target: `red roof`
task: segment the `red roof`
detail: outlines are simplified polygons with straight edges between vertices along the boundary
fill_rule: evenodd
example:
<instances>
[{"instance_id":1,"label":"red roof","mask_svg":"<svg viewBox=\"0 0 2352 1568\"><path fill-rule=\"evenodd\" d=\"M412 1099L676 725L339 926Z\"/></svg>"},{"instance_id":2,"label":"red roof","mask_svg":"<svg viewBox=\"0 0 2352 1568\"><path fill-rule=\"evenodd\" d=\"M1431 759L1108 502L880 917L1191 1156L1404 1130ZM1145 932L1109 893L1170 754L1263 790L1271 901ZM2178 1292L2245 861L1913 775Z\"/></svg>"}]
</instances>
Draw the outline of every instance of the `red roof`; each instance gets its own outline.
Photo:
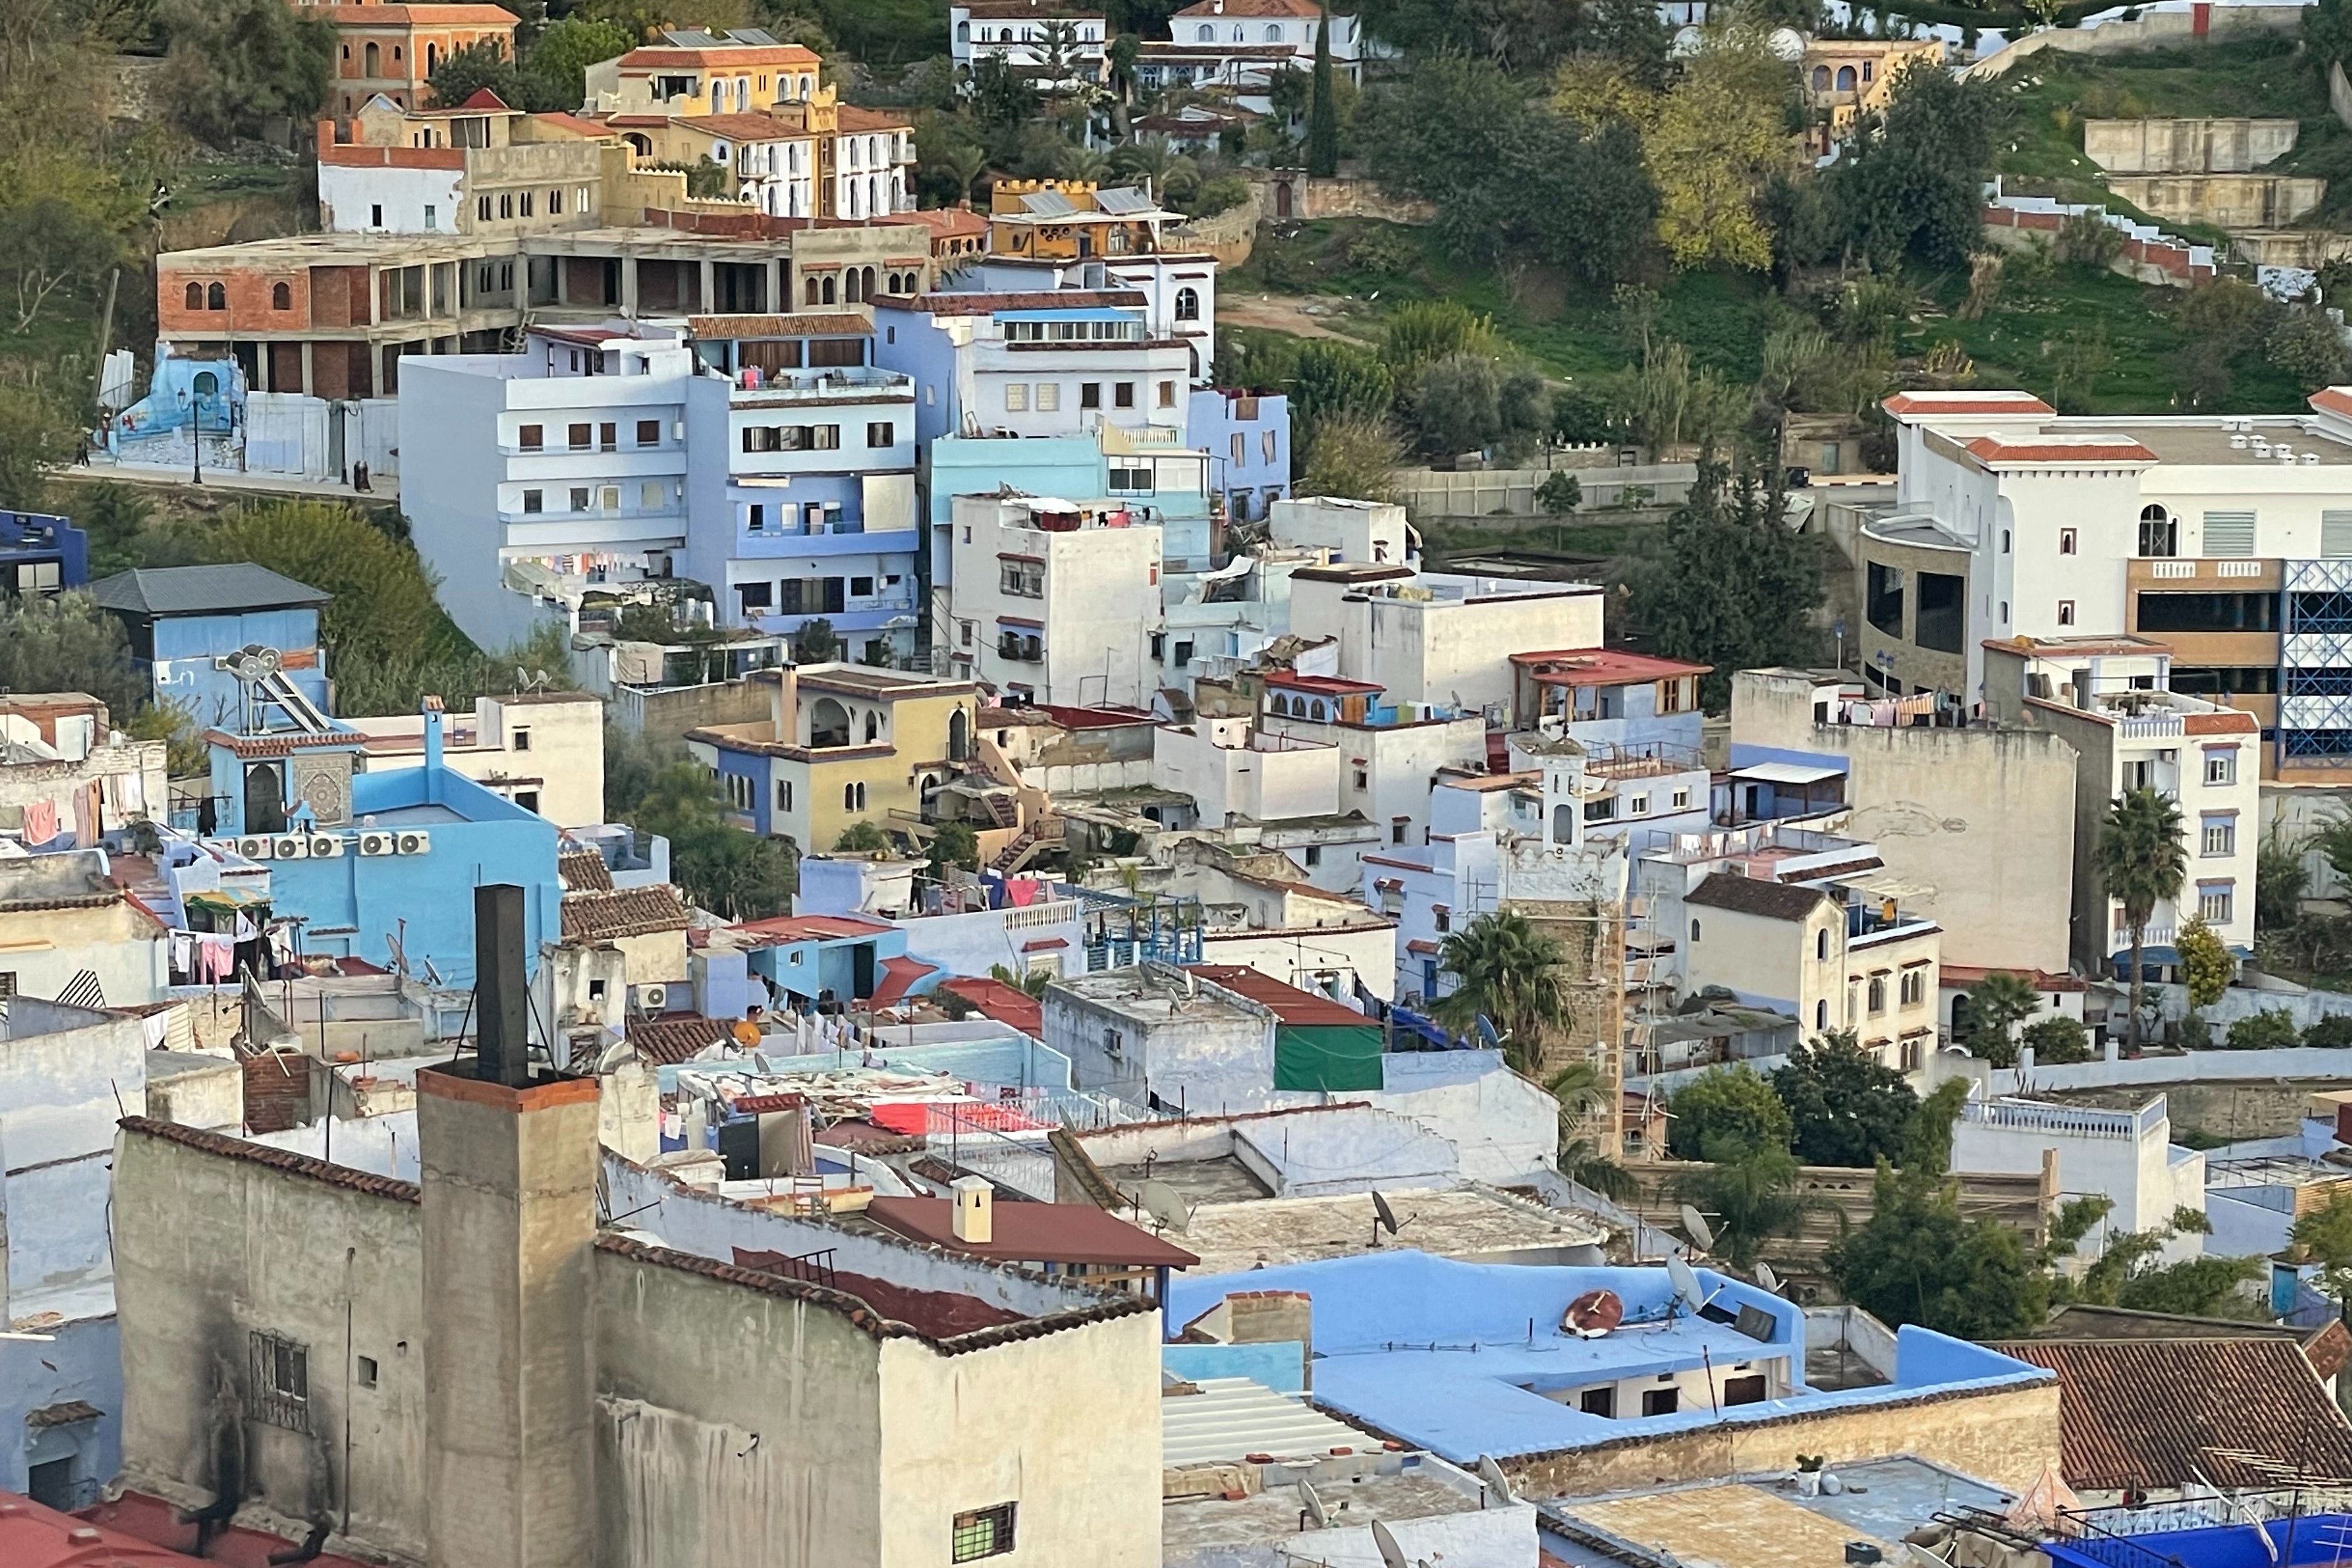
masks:
<instances>
[{"instance_id":1,"label":"red roof","mask_svg":"<svg viewBox=\"0 0 2352 1568\"><path fill-rule=\"evenodd\" d=\"M2100 463L2155 463L2156 454L2142 443L2133 438L2075 440L2042 438L2013 441L1999 436L1979 436L1966 442L1967 449L1982 463L2011 463L2038 465L2058 465Z\"/></svg>"},{"instance_id":2,"label":"red roof","mask_svg":"<svg viewBox=\"0 0 2352 1568\"><path fill-rule=\"evenodd\" d=\"M1298 1026L1370 1026L1373 1022L1363 1015L1317 994L1297 988L1247 966L1204 964L1187 965L1191 973L1271 1009L1282 1023Z\"/></svg>"},{"instance_id":3,"label":"red roof","mask_svg":"<svg viewBox=\"0 0 2352 1568\"><path fill-rule=\"evenodd\" d=\"M1040 1121L1012 1105L991 1101L954 1100L901 1100L871 1105L867 1119L879 1127L908 1137L926 1134L933 1105L952 1108L956 1121L963 1126L1002 1132L1032 1132L1049 1130L1057 1123Z\"/></svg>"},{"instance_id":4,"label":"red roof","mask_svg":"<svg viewBox=\"0 0 2352 1568\"><path fill-rule=\"evenodd\" d=\"M1953 392L1901 393L1885 400L1883 405L1889 414L1898 416L1945 415L2052 416L2056 412L2052 406L2031 395L2021 392L1957 393Z\"/></svg>"},{"instance_id":5,"label":"red roof","mask_svg":"<svg viewBox=\"0 0 2352 1568\"><path fill-rule=\"evenodd\" d=\"M119 1499L71 1518L7 1493L0 1493L0 1563L15 1568L144 1568L163 1563L184 1568L193 1558L199 1526L182 1522L174 1506L160 1499L128 1491ZM273 1553L287 1553L296 1542L250 1528L232 1526L213 1536L204 1561L231 1568L265 1568ZM46 1533L59 1521L69 1530L89 1530L99 1536L98 1542L73 1542ZM310 1561L314 1568L363 1568L354 1559L326 1552ZM22 1513L8 1512L11 1504L22 1509Z\"/></svg>"},{"instance_id":6,"label":"red roof","mask_svg":"<svg viewBox=\"0 0 2352 1568\"><path fill-rule=\"evenodd\" d=\"M2352 416L2352 387L2328 386L2312 394L2307 400L2310 406L2316 411Z\"/></svg>"},{"instance_id":7,"label":"red roof","mask_svg":"<svg viewBox=\"0 0 2352 1568\"><path fill-rule=\"evenodd\" d=\"M574 114L563 111L541 111L531 116L534 120L547 125L569 131L584 137L600 138L610 133L605 127Z\"/></svg>"},{"instance_id":8,"label":"red roof","mask_svg":"<svg viewBox=\"0 0 2352 1568\"><path fill-rule=\"evenodd\" d=\"M1586 686L1618 685L1706 674L1712 666L1599 647L1518 653L1508 656L1513 665L1536 669L1538 679L1547 684Z\"/></svg>"},{"instance_id":9,"label":"red roof","mask_svg":"<svg viewBox=\"0 0 2352 1568\"><path fill-rule=\"evenodd\" d=\"M1200 1261L1196 1256L1091 1205L1004 1202L992 1203L992 1240L982 1245L960 1241L953 1235L952 1201L945 1198L876 1197L866 1211L869 1219L908 1238L1003 1262L1186 1268Z\"/></svg>"},{"instance_id":10,"label":"red roof","mask_svg":"<svg viewBox=\"0 0 2352 1568\"><path fill-rule=\"evenodd\" d=\"M723 45L709 49L688 48L670 46L644 46L620 58L619 68L629 71L710 67L727 70L746 65L782 64L817 67L821 60L814 51L796 44Z\"/></svg>"},{"instance_id":11,"label":"red roof","mask_svg":"<svg viewBox=\"0 0 2352 1568\"><path fill-rule=\"evenodd\" d=\"M1024 1321L1018 1312L962 1294L917 1289L863 1275L835 1272L820 1282L859 1298L881 1315L914 1328L933 1338L943 1338ZM792 1268L789 1255L735 1247L733 1252L736 1267L805 1279Z\"/></svg>"},{"instance_id":12,"label":"red roof","mask_svg":"<svg viewBox=\"0 0 2352 1568\"><path fill-rule=\"evenodd\" d=\"M1386 689L1379 684L1329 677L1301 675L1288 671L1269 672L1265 678L1265 684L1300 689L1328 696L1377 694Z\"/></svg>"},{"instance_id":13,"label":"red roof","mask_svg":"<svg viewBox=\"0 0 2352 1568\"><path fill-rule=\"evenodd\" d=\"M806 915L772 917L741 923L733 929L740 931L770 939L775 942L792 942L851 938L879 934L895 929L887 924L848 916Z\"/></svg>"},{"instance_id":14,"label":"red roof","mask_svg":"<svg viewBox=\"0 0 2352 1568\"><path fill-rule=\"evenodd\" d=\"M905 996L915 983L936 971L936 965L901 956L886 958L881 966L883 972L869 999L871 1005L880 1007L896 1005Z\"/></svg>"},{"instance_id":15,"label":"red roof","mask_svg":"<svg viewBox=\"0 0 2352 1568\"><path fill-rule=\"evenodd\" d=\"M1040 1002L1019 988L992 978L959 976L941 981L939 990L951 993L971 1005L982 1016L1011 1026L1034 1037L1042 1035L1042 1007Z\"/></svg>"},{"instance_id":16,"label":"red roof","mask_svg":"<svg viewBox=\"0 0 2352 1568\"><path fill-rule=\"evenodd\" d=\"M1146 710L1111 707L1098 708L1064 706L1041 704L1035 707L1063 728L1077 730L1154 724L1158 721Z\"/></svg>"}]
</instances>

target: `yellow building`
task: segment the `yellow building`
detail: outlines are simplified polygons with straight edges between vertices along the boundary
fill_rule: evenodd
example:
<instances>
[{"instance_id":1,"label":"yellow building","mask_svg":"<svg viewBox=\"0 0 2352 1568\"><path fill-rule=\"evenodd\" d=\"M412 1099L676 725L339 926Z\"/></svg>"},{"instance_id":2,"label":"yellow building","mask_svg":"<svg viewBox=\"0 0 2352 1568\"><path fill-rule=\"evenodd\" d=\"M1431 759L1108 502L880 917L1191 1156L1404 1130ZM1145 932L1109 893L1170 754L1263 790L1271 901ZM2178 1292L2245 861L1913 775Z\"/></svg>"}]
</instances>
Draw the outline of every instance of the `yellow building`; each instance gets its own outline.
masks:
<instances>
[{"instance_id":1,"label":"yellow building","mask_svg":"<svg viewBox=\"0 0 2352 1568\"><path fill-rule=\"evenodd\" d=\"M992 254L1049 260L1154 254L1160 249L1160 226L1182 216L1161 208L1143 190L1122 187L1101 191L1091 182L1040 180L997 182L991 192L989 250Z\"/></svg>"},{"instance_id":2,"label":"yellow building","mask_svg":"<svg viewBox=\"0 0 2352 1568\"><path fill-rule=\"evenodd\" d=\"M1885 110L1891 96L1892 82L1915 59L1940 65L1945 45L1936 38L1912 40L1813 39L1807 42L1801 69L1810 106L1815 110L1817 122L1810 131L1812 151L1824 155L1849 139L1861 114Z\"/></svg>"},{"instance_id":3,"label":"yellow building","mask_svg":"<svg viewBox=\"0 0 2352 1568\"><path fill-rule=\"evenodd\" d=\"M920 820L927 796L961 772L972 754L978 688L971 682L838 662L758 671L751 678L769 688L770 717L765 721L694 730L686 736L690 750L720 779L731 822L752 831L790 839L803 850L830 850L844 830L862 820L887 826Z\"/></svg>"}]
</instances>

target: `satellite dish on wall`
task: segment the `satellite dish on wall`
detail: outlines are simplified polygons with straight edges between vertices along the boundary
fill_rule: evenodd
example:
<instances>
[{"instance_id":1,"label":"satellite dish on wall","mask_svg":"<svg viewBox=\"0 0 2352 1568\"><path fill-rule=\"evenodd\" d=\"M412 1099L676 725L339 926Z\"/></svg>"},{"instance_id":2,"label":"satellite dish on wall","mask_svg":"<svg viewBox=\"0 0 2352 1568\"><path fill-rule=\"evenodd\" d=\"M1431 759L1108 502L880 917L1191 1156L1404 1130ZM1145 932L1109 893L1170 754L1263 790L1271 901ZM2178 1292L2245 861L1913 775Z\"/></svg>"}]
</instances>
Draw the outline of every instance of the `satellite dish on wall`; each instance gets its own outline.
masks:
<instances>
[{"instance_id":1,"label":"satellite dish on wall","mask_svg":"<svg viewBox=\"0 0 2352 1568\"><path fill-rule=\"evenodd\" d=\"M1156 1180L1145 1180L1139 1185L1138 1195L1140 1205L1160 1229L1182 1235L1188 1229L1191 1211L1180 1194L1168 1184Z\"/></svg>"},{"instance_id":2,"label":"satellite dish on wall","mask_svg":"<svg viewBox=\"0 0 2352 1568\"><path fill-rule=\"evenodd\" d=\"M1704 1252L1713 1250L1715 1238L1711 1228L1701 1214L1692 1205L1685 1204L1680 1206L1680 1218L1686 1236Z\"/></svg>"},{"instance_id":3,"label":"satellite dish on wall","mask_svg":"<svg viewBox=\"0 0 2352 1568\"><path fill-rule=\"evenodd\" d=\"M1755 1270L1757 1281L1762 1288L1776 1294L1780 1293L1780 1282L1769 1265L1759 1260L1756 1265Z\"/></svg>"},{"instance_id":4,"label":"satellite dish on wall","mask_svg":"<svg viewBox=\"0 0 2352 1568\"><path fill-rule=\"evenodd\" d=\"M1608 1333L1622 1321L1624 1310L1622 1300L1613 1290L1596 1289L1579 1296L1569 1304L1561 1324L1564 1330L1584 1339L1596 1339Z\"/></svg>"}]
</instances>

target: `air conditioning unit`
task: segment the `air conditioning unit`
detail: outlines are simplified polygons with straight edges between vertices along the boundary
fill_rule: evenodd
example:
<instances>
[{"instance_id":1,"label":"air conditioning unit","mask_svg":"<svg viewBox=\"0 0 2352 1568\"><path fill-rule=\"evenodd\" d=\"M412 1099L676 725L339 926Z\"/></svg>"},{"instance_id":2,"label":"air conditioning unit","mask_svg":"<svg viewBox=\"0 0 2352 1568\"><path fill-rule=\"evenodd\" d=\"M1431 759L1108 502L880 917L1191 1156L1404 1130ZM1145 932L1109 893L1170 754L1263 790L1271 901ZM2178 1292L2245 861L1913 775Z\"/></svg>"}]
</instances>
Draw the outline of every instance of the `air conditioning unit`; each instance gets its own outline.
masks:
<instances>
[{"instance_id":1,"label":"air conditioning unit","mask_svg":"<svg viewBox=\"0 0 2352 1568\"><path fill-rule=\"evenodd\" d=\"M362 856L382 856L396 853L394 836L389 832L372 831L360 834L358 839L358 853Z\"/></svg>"},{"instance_id":2,"label":"air conditioning unit","mask_svg":"<svg viewBox=\"0 0 2352 1568\"><path fill-rule=\"evenodd\" d=\"M641 984L630 986L628 990L628 1003L632 1011L647 1014L658 1014L667 1010L667 986L664 984Z\"/></svg>"},{"instance_id":3,"label":"air conditioning unit","mask_svg":"<svg viewBox=\"0 0 2352 1568\"><path fill-rule=\"evenodd\" d=\"M233 841L236 853L244 858L254 859L263 859L271 858L273 854L273 840L267 837L241 837Z\"/></svg>"},{"instance_id":4,"label":"air conditioning unit","mask_svg":"<svg viewBox=\"0 0 2352 1568\"><path fill-rule=\"evenodd\" d=\"M306 835L289 835L274 839L273 858L283 859L307 858L310 855L310 839Z\"/></svg>"},{"instance_id":5,"label":"air conditioning unit","mask_svg":"<svg viewBox=\"0 0 2352 1568\"><path fill-rule=\"evenodd\" d=\"M395 852L402 855L429 854L431 846L429 835L423 831L403 831L395 835Z\"/></svg>"},{"instance_id":6,"label":"air conditioning unit","mask_svg":"<svg viewBox=\"0 0 2352 1568\"><path fill-rule=\"evenodd\" d=\"M329 858L343 857L346 847L345 840L339 837L328 835L318 835L310 837L309 852L312 858Z\"/></svg>"}]
</instances>

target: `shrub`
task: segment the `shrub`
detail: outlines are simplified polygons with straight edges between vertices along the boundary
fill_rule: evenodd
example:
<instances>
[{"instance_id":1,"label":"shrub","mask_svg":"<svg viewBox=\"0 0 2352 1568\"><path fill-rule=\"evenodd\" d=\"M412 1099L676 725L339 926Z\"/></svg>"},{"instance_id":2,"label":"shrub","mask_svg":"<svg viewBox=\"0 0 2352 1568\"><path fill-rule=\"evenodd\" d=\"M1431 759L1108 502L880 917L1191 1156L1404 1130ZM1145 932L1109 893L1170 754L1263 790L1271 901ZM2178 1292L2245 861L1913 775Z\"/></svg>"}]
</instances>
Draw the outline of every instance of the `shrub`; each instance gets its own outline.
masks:
<instances>
[{"instance_id":1,"label":"shrub","mask_svg":"<svg viewBox=\"0 0 2352 1568\"><path fill-rule=\"evenodd\" d=\"M2300 1042L2301 1037L2289 1012L2284 1008L2264 1010L2233 1022L2227 1032L2227 1047L2233 1050L2275 1049L2294 1047Z\"/></svg>"},{"instance_id":2,"label":"shrub","mask_svg":"<svg viewBox=\"0 0 2352 1568\"><path fill-rule=\"evenodd\" d=\"M2352 1048L2352 1014L2333 1014L2321 1018L2303 1032L2302 1044L2307 1047L2325 1048Z\"/></svg>"},{"instance_id":3,"label":"shrub","mask_svg":"<svg viewBox=\"0 0 2352 1568\"><path fill-rule=\"evenodd\" d=\"M2025 1026L2021 1033L2021 1045L2033 1048L2036 1066L2053 1066L2090 1061L2094 1058L2088 1033L2082 1022L2064 1015L2051 1015Z\"/></svg>"}]
</instances>

